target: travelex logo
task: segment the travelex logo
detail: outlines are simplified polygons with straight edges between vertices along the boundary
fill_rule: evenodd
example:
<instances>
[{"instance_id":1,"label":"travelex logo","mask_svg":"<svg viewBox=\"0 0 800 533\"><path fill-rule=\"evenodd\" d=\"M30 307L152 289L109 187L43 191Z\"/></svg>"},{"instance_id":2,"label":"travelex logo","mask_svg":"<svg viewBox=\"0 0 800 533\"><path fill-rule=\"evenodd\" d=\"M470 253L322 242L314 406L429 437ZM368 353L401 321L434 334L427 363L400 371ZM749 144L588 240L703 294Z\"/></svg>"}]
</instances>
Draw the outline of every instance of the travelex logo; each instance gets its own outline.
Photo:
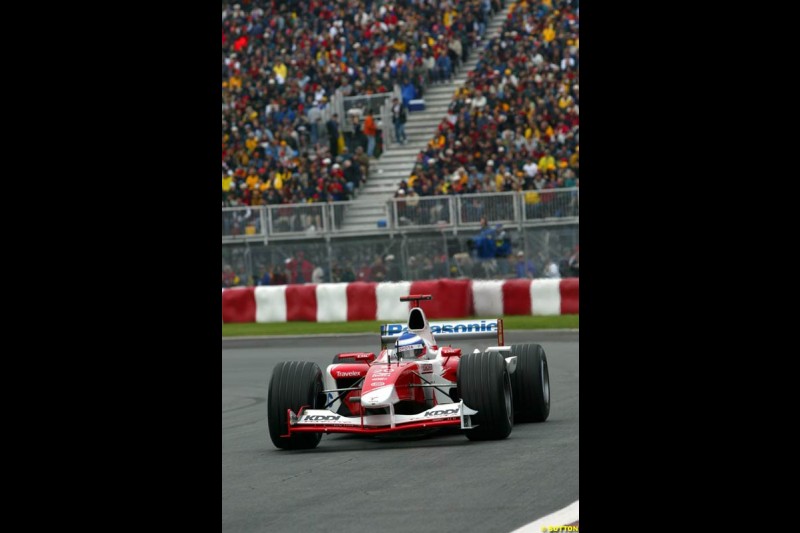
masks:
<instances>
[{"instance_id":1,"label":"travelex logo","mask_svg":"<svg viewBox=\"0 0 800 533\"><path fill-rule=\"evenodd\" d=\"M479 323L475 322L469 323L464 322L454 323L444 323L430 324L431 332L435 334L442 333L458 333L481 332L497 332L497 321L492 321L488 323L484 320ZM407 326L403 324L388 324L381 327L382 331L382 335L394 336L409 331Z\"/></svg>"}]
</instances>

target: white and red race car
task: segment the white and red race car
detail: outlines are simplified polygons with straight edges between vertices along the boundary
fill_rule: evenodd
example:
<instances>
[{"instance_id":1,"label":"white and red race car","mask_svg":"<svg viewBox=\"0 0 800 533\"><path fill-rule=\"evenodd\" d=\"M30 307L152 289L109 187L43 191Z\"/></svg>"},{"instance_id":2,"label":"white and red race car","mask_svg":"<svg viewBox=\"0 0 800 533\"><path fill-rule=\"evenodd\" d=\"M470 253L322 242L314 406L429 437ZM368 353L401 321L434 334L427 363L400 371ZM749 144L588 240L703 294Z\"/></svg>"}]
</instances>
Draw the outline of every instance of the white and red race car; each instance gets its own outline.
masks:
<instances>
[{"instance_id":1,"label":"white and red race car","mask_svg":"<svg viewBox=\"0 0 800 533\"><path fill-rule=\"evenodd\" d=\"M542 422L548 418L550 405L549 375L545 353L540 345L531 343L503 346L503 320L498 319L429 323L418 301L432 299L431 295L408 295L400 301L415 301L406 324L381 325L381 350L377 356L372 352L338 353L323 373L317 363L293 361L277 363L271 378L268 393L268 424L271 441L280 449L315 449L324 433L380 434L441 427L460 428L470 440L504 439L509 435L515 422ZM498 345L464 354L459 347L439 345L440 340L496 339Z\"/></svg>"}]
</instances>

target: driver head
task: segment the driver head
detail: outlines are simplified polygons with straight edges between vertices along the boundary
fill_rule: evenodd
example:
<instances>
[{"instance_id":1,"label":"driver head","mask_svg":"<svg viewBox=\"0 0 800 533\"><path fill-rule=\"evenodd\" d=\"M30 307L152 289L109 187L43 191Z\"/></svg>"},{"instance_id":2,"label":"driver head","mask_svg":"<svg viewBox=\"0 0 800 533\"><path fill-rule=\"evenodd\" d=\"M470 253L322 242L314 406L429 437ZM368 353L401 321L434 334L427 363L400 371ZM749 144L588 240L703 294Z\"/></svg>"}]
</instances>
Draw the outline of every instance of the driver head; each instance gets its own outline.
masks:
<instances>
[{"instance_id":1,"label":"driver head","mask_svg":"<svg viewBox=\"0 0 800 533\"><path fill-rule=\"evenodd\" d=\"M411 360L421 358L426 355L427 351L425 343L421 337L411 332L406 332L400 336L396 342L397 355L399 359L404 359Z\"/></svg>"}]
</instances>

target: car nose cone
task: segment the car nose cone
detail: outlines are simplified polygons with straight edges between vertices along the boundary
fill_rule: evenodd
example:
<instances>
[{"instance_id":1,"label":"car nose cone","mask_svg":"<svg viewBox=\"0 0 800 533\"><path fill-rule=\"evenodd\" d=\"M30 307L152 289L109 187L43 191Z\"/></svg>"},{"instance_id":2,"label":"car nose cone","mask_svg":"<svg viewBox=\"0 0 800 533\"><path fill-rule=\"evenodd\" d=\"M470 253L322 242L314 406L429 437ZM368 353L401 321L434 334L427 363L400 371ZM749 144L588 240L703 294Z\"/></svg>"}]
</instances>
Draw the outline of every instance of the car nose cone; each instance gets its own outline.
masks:
<instances>
[{"instance_id":1,"label":"car nose cone","mask_svg":"<svg viewBox=\"0 0 800 533\"><path fill-rule=\"evenodd\" d=\"M385 385L372 390L361 396L361 403L364 407L369 408L385 407L396 403L398 400L394 385Z\"/></svg>"}]
</instances>

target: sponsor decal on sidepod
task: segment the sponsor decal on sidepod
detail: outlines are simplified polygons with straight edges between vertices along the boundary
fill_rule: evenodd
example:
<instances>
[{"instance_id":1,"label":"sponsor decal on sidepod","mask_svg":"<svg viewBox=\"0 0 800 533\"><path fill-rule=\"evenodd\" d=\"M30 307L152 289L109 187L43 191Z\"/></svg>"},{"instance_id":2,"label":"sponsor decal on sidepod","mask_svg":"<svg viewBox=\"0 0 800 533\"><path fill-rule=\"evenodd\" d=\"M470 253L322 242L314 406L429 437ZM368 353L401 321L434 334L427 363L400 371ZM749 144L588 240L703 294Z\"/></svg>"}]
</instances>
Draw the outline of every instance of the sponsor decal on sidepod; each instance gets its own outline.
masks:
<instances>
[{"instance_id":1,"label":"sponsor decal on sidepod","mask_svg":"<svg viewBox=\"0 0 800 533\"><path fill-rule=\"evenodd\" d=\"M364 372L358 371L334 371L335 376L334 377L338 379L339 378L352 377L359 377L364 374Z\"/></svg>"}]
</instances>

